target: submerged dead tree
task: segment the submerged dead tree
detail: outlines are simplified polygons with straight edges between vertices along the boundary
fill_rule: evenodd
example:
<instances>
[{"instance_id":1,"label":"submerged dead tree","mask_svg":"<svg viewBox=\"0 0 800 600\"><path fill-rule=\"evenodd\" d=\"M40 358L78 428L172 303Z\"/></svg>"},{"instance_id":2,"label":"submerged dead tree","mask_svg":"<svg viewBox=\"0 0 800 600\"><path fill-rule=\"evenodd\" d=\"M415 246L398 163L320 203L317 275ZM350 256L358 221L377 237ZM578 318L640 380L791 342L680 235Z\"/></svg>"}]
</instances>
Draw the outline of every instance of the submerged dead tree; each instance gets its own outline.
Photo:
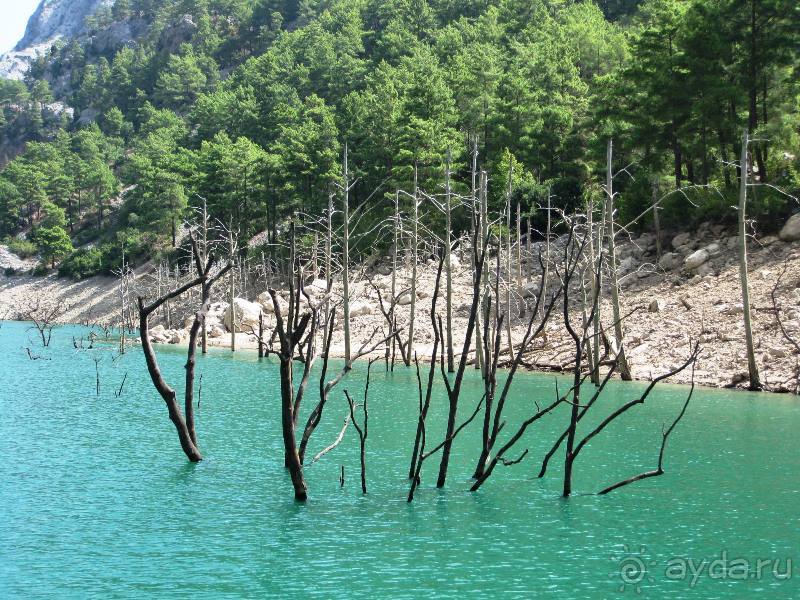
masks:
<instances>
[{"instance_id":1,"label":"submerged dead tree","mask_svg":"<svg viewBox=\"0 0 800 600\"><path fill-rule=\"evenodd\" d=\"M330 311L330 315L328 323L324 329L324 335L322 357L322 365L319 378L319 400L310 413L303 431L298 452L300 463L304 463L308 444L313 434L320 423L332 390L352 371L354 362L365 356L370 354L396 334L392 331L388 336L375 340L380 328L375 328L369 338L362 343L350 360L346 360L343 366L336 376L328 380L330 349L334 329L335 319L335 309ZM305 371L304 380L308 375L308 370Z\"/></svg>"},{"instance_id":2,"label":"submerged dead tree","mask_svg":"<svg viewBox=\"0 0 800 600\"><path fill-rule=\"evenodd\" d=\"M63 302L57 301L44 301L41 296L37 296L30 306L18 315L19 320L32 322L31 329L35 330L39 337L43 347L48 347L51 341L53 329L57 326L59 321L67 311L67 308Z\"/></svg>"},{"instance_id":3,"label":"submerged dead tree","mask_svg":"<svg viewBox=\"0 0 800 600\"><path fill-rule=\"evenodd\" d=\"M534 418L524 423L516 435L492 457L499 435L504 428L503 413L515 376L522 362L524 354L528 351L532 343L545 328L556 301L561 293L560 287L548 304L544 295L545 271L540 254L539 258L543 273L535 304L532 309L525 334L513 357L504 385L496 405L495 404L498 358L500 347L500 332L502 328L502 321L506 315L500 315L496 317L494 352L490 353L485 347L485 357L491 354L495 357L489 366L484 383L485 389L485 400L481 450L473 477L477 481L473 489L478 489L498 463L504 461L504 455L524 433L528 426L555 408L555 404L545 411L538 410ZM485 338L484 345L489 343ZM528 453L526 449L522 456Z\"/></svg>"},{"instance_id":4,"label":"submerged dead tree","mask_svg":"<svg viewBox=\"0 0 800 600\"><path fill-rule=\"evenodd\" d=\"M670 426L662 430L662 439L659 452L657 465L656 469L646 471L620 481L601 490L597 495L604 495L620 488L641 480L654 477L659 476L664 474L663 464L665 451L668 439L670 435L684 416L692 397L695 388L694 379L694 365L693 365L690 391L679 413Z\"/></svg>"},{"instance_id":5,"label":"submerged dead tree","mask_svg":"<svg viewBox=\"0 0 800 600\"><path fill-rule=\"evenodd\" d=\"M455 400L456 406L461 388L451 387L445 371L445 355L441 320L436 311L443 261L441 259L437 273L430 315L434 333L434 343L430 363L430 368L424 400L418 360L415 354L415 360L419 397L419 418L410 472L411 485L407 499L407 503L413 501L415 491L419 484L423 462L444 448L448 453L447 460L442 459L437 487L442 487L446 473L450 450L452 443L462 430L474 420L483 404L483 399L481 399L471 416L455 428L455 414L453 408L453 391L456 390ZM437 367L440 368L442 376L448 388L448 396L450 400L450 409L447 432L444 440L432 449L426 451L427 436L426 427L426 419L431 400ZM463 375L466 364L464 353L455 379L460 382L459 372ZM474 318L477 311L477 299L479 295L475 292L473 300L473 313L470 320L474 322ZM466 332L465 345L471 340L471 332ZM485 256L485 247L480 258L481 262Z\"/></svg>"},{"instance_id":6,"label":"submerged dead tree","mask_svg":"<svg viewBox=\"0 0 800 600\"><path fill-rule=\"evenodd\" d=\"M373 357L368 364L363 403L359 406L363 409L363 421L360 426L355 413L357 406L352 399L348 391L343 390L349 405L349 415L354 427L358 433L360 445L360 468L362 493L367 495L366 476L366 457L365 448L368 435L368 420L369 416L368 409L368 399L371 369L373 363L378 359Z\"/></svg>"},{"instance_id":7,"label":"submerged dead tree","mask_svg":"<svg viewBox=\"0 0 800 600\"><path fill-rule=\"evenodd\" d=\"M182 449L191 462L197 462L203 459L199 449L194 420L194 393L195 361L197 338L209 307L211 290L214 284L231 269L231 262L212 276L215 258L209 253L203 265L193 234L191 235L192 255L194 266L197 274L195 278L146 305L143 296L138 296L139 330L142 347L151 380L166 404L170 419L176 428ZM197 286L201 286L201 304L195 315L190 331L185 370L185 392L184 413L178 404L176 391L164 380L150 337L149 328L149 317L165 303L178 297Z\"/></svg>"},{"instance_id":8,"label":"submerged dead tree","mask_svg":"<svg viewBox=\"0 0 800 600\"><path fill-rule=\"evenodd\" d=\"M446 389L448 400L448 411L447 426L437 482L437 487L441 488L445 485L452 446L452 441L456 434L456 417L463 380L471 345L481 297L482 276L478 276L473 284L472 299L459 362L452 384L444 372L442 372L442 379ZM476 238L473 242L477 247L480 243L480 251L477 262L478 274L484 270L488 241L488 237ZM434 326L438 326L440 340L442 338L442 332L441 321L438 317L434 319L435 303L432 309L432 320L436 320Z\"/></svg>"}]
</instances>

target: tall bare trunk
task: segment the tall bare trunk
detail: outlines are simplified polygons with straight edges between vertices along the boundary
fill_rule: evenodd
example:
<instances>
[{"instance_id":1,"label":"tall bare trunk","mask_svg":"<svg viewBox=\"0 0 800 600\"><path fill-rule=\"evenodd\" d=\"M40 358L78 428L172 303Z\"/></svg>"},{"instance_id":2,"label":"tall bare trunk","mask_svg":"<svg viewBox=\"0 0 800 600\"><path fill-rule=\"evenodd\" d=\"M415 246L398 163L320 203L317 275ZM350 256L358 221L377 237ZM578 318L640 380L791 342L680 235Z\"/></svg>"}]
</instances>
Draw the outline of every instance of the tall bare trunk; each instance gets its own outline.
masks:
<instances>
[{"instance_id":1,"label":"tall bare trunk","mask_svg":"<svg viewBox=\"0 0 800 600\"><path fill-rule=\"evenodd\" d=\"M506 275L505 298L505 308L506 314L505 318L508 343L508 350L511 362L514 360L514 352L511 323L512 287L512 253L511 230L511 198L513 174L513 161L510 160L506 196L506 242L505 246L506 256L506 262L505 267ZM499 269L498 271L498 280L499 278Z\"/></svg>"},{"instance_id":2,"label":"tall bare trunk","mask_svg":"<svg viewBox=\"0 0 800 600\"><path fill-rule=\"evenodd\" d=\"M542 284L540 306L541 315L544 315L550 268L551 242L551 214L552 210L551 201L552 199L551 190L548 186L546 225L544 269Z\"/></svg>"},{"instance_id":3,"label":"tall bare trunk","mask_svg":"<svg viewBox=\"0 0 800 600\"><path fill-rule=\"evenodd\" d=\"M479 177L478 179L477 161L478 153L476 136L473 141L471 177L471 201L472 206L471 233L473 241L472 263L473 269L473 284L480 275L478 271L478 248L475 240L479 239L477 228L480 222L480 215L481 205L479 199L480 193L478 189ZM474 369L482 369L482 354L481 350L482 346L481 338L480 309L476 315L475 334L475 354Z\"/></svg>"},{"instance_id":4,"label":"tall bare trunk","mask_svg":"<svg viewBox=\"0 0 800 600\"><path fill-rule=\"evenodd\" d=\"M414 171L414 188L413 199L412 232L411 249L412 273L410 285L411 289L410 291L411 297L409 323L407 360L409 365L413 354L416 298L418 251L418 168L415 162Z\"/></svg>"},{"instance_id":5,"label":"tall bare trunk","mask_svg":"<svg viewBox=\"0 0 800 600\"><path fill-rule=\"evenodd\" d=\"M452 276L451 253L452 220L451 217L451 186L450 182L451 172L451 155L448 149L445 179L446 196L445 201L446 229L444 237L444 242L446 277L446 325L447 363L448 372L453 374L454 368L452 321Z\"/></svg>"},{"instance_id":6,"label":"tall bare trunk","mask_svg":"<svg viewBox=\"0 0 800 600\"><path fill-rule=\"evenodd\" d=\"M344 219L343 232L343 321L345 353L345 361L351 361L350 318L349 275L349 183L348 160L348 147L346 142L344 150L343 172L344 176L343 183L343 215Z\"/></svg>"},{"instance_id":7,"label":"tall bare trunk","mask_svg":"<svg viewBox=\"0 0 800 600\"><path fill-rule=\"evenodd\" d=\"M618 356L619 371L622 379L628 381L632 380L630 369L625 355L624 344L624 332L620 306L616 254L614 219L614 200L612 167L613 153L613 141L609 138L607 147L606 210L606 225L611 284L612 311L614 322L614 327Z\"/></svg>"},{"instance_id":8,"label":"tall bare trunk","mask_svg":"<svg viewBox=\"0 0 800 600\"><path fill-rule=\"evenodd\" d=\"M517 268L516 279L517 293L522 294L523 279L522 276L522 262L521 213L521 204L518 200L516 208L516 260ZM524 317L524 302L520 301L520 317Z\"/></svg>"},{"instance_id":9,"label":"tall bare trunk","mask_svg":"<svg viewBox=\"0 0 800 600\"><path fill-rule=\"evenodd\" d=\"M747 251L746 228L746 208L749 165L748 160L748 146L749 140L748 131L746 128L743 134L740 164L741 170L738 215L740 281L741 285L745 334L749 375L749 386L751 390L760 390L762 386L759 375L758 368L755 358L751 319L751 310L750 306Z\"/></svg>"},{"instance_id":10,"label":"tall bare trunk","mask_svg":"<svg viewBox=\"0 0 800 600\"><path fill-rule=\"evenodd\" d=\"M481 171L480 188L480 239L483 244L487 243L488 237L488 183L486 171ZM489 283L488 261L484 260L482 267L482 274L479 276L481 281L480 288ZM481 364L482 376L486 378L488 363L491 363L491 353L486 353ZM478 313L484 314L484 308L488 300L485 291L481 290L480 309ZM476 347L476 353L480 353L478 347Z\"/></svg>"}]
</instances>

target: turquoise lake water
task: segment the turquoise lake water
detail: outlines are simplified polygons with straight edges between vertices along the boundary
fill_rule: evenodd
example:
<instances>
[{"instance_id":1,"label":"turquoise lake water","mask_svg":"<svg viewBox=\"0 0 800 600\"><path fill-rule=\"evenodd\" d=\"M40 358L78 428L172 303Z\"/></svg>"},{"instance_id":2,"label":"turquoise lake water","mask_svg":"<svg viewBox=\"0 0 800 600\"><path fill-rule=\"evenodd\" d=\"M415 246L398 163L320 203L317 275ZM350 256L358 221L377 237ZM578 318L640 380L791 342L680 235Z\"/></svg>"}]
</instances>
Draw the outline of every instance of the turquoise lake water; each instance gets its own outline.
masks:
<instances>
[{"instance_id":1,"label":"turquoise lake water","mask_svg":"<svg viewBox=\"0 0 800 600\"><path fill-rule=\"evenodd\" d=\"M478 452L479 425L476 420L456 442L446 489L434 488L438 459L428 461L415 502L406 504L408 467L418 403L415 372L401 367L387 375L381 362L373 366L367 448L368 496L361 495L358 473L358 441L352 426L342 444L306 470L310 502L296 504L283 466L277 364L245 352L216 351L199 359L198 374L203 374L197 433L206 460L194 466L186 461L162 401L151 385L138 348L117 359L114 345L76 352L71 337L87 334L80 328L56 329L50 349L36 348L25 323L2 323L0 339L0 597L318 598L538 597L548 593L568 598L654 597L689 598L800 598L800 400L796 397L697 389L686 415L670 439L665 462L666 474L601 497L593 493L622 478L656 466L662 424L675 417L689 388L665 385L588 445L576 463L573 498L561 500L561 451L543 481L536 478L543 454L566 423L566 409L535 424L517 448L531 451L519 465L499 468L478 493L467 491ZM507 414L507 436L538 400L542 404L554 398L554 376L524 374L517 378ZM334 440L347 410L343 389L361 397L366 365L361 365L334 393L310 448L312 455ZM643 384L614 383L583 425L584 431L614 407L638 394ZM158 352L168 381L180 382L186 350L163 347ZM481 396L481 382L471 370L462 397L462 416L470 413ZM441 440L445 405L441 393L434 398L429 433L434 440ZM95 394L95 357L100 357L101 395ZM313 381L305 408L310 409L318 385ZM44 358L29 361L26 345ZM345 487L338 485L341 465L345 465ZM113 394L128 373L121 398Z\"/></svg>"}]
</instances>

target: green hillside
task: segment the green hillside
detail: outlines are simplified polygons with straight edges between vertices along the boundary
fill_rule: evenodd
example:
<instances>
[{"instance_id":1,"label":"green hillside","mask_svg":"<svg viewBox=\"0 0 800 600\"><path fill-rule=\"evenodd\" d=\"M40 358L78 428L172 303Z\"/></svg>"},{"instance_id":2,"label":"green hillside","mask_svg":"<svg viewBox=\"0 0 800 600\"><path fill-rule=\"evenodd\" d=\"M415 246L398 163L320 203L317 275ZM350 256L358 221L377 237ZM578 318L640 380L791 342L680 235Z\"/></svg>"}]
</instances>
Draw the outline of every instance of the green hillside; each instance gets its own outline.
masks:
<instances>
[{"instance_id":1,"label":"green hillside","mask_svg":"<svg viewBox=\"0 0 800 600\"><path fill-rule=\"evenodd\" d=\"M662 190L691 186L665 204L661 222L668 228L706 219L731 220L741 133L746 126L761 141L754 146L753 167L755 178L800 196L800 6L790 0L620 0L594 3L565 0L182 0L121 0L91 17L87 36L59 42L32 66L24 82L0 81L0 141L7 160L0 177L0 238L14 238L10 245L22 253L38 251L65 274L83 276L114 269L124 254L139 260L172 248L176 226L206 199L214 217L240 231L245 240L264 230L272 240L290 215L321 215L340 175L344 143L357 183L350 199L376 205L359 225L366 232L398 189L410 189L415 163L424 189L439 194L447 152L451 153L461 191L469 188L470 153L475 140L480 166L489 172L491 200L499 205L510 159L516 163L513 191L525 214L532 214L549 187L558 205L570 210L599 192L607 139L613 136L619 169L628 164L631 177L620 184L619 211L634 215L650 202L654 183ZM761 229L775 228L796 205L766 185L757 191L751 212ZM455 228L466 227L468 214L457 214Z\"/></svg>"}]
</instances>

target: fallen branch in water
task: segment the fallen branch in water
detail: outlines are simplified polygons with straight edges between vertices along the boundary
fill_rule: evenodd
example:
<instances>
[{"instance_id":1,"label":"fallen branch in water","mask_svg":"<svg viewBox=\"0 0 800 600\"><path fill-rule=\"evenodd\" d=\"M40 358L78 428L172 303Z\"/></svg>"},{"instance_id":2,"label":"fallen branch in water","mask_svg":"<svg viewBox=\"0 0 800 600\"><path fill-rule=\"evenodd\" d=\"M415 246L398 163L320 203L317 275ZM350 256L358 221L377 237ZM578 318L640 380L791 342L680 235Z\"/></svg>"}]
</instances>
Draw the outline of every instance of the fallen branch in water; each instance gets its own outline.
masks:
<instances>
[{"instance_id":1,"label":"fallen branch in water","mask_svg":"<svg viewBox=\"0 0 800 600\"><path fill-rule=\"evenodd\" d=\"M334 442L330 445L323 449L312 458L311 463L313 464L322 458L326 454L331 451L339 445L343 439L349 424L350 420L350 415L349 413L345 416L343 426Z\"/></svg>"},{"instance_id":2,"label":"fallen branch in water","mask_svg":"<svg viewBox=\"0 0 800 600\"><path fill-rule=\"evenodd\" d=\"M694 365L693 363L690 391L680 412L671 425L666 430L662 430L662 440L658 460L658 465L656 469L644 472L626 479L618 482L598 492L598 495L604 495L610 492L640 480L658 476L664 474L663 463L664 455L666 446L669 436L683 417L686 411L693 394L695 385L694 380Z\"/></svg>"}]
</instances>

